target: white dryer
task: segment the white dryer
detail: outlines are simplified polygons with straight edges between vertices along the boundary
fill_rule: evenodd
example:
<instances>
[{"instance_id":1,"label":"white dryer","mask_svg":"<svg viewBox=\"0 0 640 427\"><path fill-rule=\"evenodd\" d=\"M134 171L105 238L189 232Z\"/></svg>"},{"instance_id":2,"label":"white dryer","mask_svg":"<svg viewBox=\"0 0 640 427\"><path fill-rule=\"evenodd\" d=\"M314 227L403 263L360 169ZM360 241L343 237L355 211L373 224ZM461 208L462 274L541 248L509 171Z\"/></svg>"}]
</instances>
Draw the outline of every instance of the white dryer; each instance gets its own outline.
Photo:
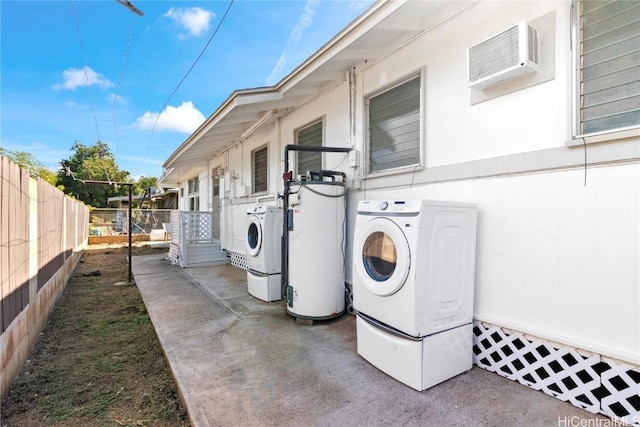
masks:
<instances>
[{"instance_id":1,"label":"white dryer","mask_svg":"<svg viewBox=\"0 0 640 427\"><path fill-rule=\"evenodd\" d=\"M255 297L267 302L281 300L281 241L283 222L283 216L282 209L274 206L253 206L248 209L247 216L246 252L248 292Z\"/></svg>"},{"instance_id":2,"label":"white dryer","mask_svg":"<svg viewBox=\"0 0 640 427\"><path fill-rule=\"evenodd\" d=\"M417 200L394 200L390 201L361 201L358 206L354 235L352 280L353 284L353 302L357 315L357 352L375 366L396 379L418 390L423 390L471 368L472 358L472 329L477 209L473 205L449 202Z\"/></svg>"}]
</instances>

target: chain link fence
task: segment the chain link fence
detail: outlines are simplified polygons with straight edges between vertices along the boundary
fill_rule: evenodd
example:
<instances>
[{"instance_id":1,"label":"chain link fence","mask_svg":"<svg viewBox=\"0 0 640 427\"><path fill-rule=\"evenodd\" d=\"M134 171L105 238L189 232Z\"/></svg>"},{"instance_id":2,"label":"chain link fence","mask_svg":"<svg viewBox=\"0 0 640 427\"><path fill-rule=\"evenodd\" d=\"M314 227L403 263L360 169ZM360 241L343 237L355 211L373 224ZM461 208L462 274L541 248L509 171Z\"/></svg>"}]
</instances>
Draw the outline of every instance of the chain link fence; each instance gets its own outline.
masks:
<instances>
[{"instance_id":1,"label":"chain link fence","mask_svg":"<svg viewBox=\"0 0 640 427\"><path fill-rule=\"evenodd\" d=\"M118 209L95 208L90 210L89 234L93 236L102 236L127 234L129 226L128 208ZM152 230L159 230L163 229L162 223L170 223L172 209L132 209L132 235L139 234L150 234Z\"/></svg>"}]
</instances>

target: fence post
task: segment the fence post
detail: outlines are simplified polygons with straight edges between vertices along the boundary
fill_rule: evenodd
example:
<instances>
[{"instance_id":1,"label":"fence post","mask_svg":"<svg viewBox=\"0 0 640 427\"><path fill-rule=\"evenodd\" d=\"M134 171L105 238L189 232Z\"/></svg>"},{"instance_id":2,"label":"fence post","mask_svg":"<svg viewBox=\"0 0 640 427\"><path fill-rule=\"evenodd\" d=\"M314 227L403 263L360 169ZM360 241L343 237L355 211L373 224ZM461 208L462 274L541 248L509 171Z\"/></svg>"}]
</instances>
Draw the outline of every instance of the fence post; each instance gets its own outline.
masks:
<instances>
[{"instance_id":1,"label":"fence post","mask_svg":"<svg viewBox=\"0 0 640 427\"><path fill-rule=\"evenodd\" d=\"M29 184L29 228L28 232L29 246L28 251L29 257L28 261L29 283L29 302L33 303L36 299L38 288L38 271L39 267L38 260L38 253L40 236L38 230L38 207L39 203L38 196L38 183L35 179L30 179Z\"/></svg>"}]
</instances>

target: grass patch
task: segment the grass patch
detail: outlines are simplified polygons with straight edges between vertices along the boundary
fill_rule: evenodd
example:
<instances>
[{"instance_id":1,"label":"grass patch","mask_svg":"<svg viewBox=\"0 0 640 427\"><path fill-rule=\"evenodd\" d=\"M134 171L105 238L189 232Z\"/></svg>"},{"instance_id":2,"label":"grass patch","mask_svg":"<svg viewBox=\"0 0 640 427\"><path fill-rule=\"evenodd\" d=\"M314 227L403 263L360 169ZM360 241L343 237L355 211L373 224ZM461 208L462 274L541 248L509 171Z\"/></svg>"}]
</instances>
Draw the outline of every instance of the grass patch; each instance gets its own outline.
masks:
<instances>
[{"instance_id":1,"label":"grass patch","mask_svg":"<svg viewBox=\"0 0 640 427\"><path fill-rule=\"evenodd\" d=\"M179 399L176 387L165 360L154 329L136 286L114 286L113 284L127 279L126 248L104 250L88 250L79 264L62 297L57 303L44 330L2 405L2 426L147 426L188 426L189 422ZM104 271L100 276L83 275L97 270ZM148 252L149 248L137 247L134 252Z\"/></svg>"}]
</instances>

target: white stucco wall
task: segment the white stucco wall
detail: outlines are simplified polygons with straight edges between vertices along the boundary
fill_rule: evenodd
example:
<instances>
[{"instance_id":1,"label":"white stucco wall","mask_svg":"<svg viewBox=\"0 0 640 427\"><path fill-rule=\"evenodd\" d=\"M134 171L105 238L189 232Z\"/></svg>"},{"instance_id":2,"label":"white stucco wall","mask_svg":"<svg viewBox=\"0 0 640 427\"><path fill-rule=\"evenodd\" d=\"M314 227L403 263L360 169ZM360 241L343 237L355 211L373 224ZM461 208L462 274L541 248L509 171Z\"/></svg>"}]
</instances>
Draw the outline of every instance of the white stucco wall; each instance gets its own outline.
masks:
<instances>
[{"instance_id":1,"label":"white stucco wall","mask_svg":"<svg viewBox=\"0 0 640 427\"><path fill-rule=\"evenodd\" d=\"M220 199L221 207L221 242L224 249L238 253L244 253L245 249L247 208L256 204L269 205L276 204L277 194L282 184L282 167L278 167L281 156L276 140L277 126L270 126L259 130L244 141L235 145L216 158L209 161L209 170L220 166L224 171L221 183ZM268 191L255 193L252 187L252 152L265 146L268 147L269 162L268 177Z\"/></svg>"},{"instance_id":2,"label":"white stucco wall","mask_svg":"<svg viewBox=\"0 0 640 427\"><path fill-rule=\"evenodd\" d=\"M427 33L399 51L372 65L362 66L358 76L358 92L360 105L363 97L392 83L415 71L424 69L424 95L426 100L425 129L425 158L427 167L437 166L562 146L570 135L569 109L570 101L567 83L570 54L568 50L569 2L508 2L482 2L461 15ZM534 20L555 10L556 67L554 80L474 105L470 103L471 91L467 86L467 48L523 20Z\"/></svg>"}]
</instances>

